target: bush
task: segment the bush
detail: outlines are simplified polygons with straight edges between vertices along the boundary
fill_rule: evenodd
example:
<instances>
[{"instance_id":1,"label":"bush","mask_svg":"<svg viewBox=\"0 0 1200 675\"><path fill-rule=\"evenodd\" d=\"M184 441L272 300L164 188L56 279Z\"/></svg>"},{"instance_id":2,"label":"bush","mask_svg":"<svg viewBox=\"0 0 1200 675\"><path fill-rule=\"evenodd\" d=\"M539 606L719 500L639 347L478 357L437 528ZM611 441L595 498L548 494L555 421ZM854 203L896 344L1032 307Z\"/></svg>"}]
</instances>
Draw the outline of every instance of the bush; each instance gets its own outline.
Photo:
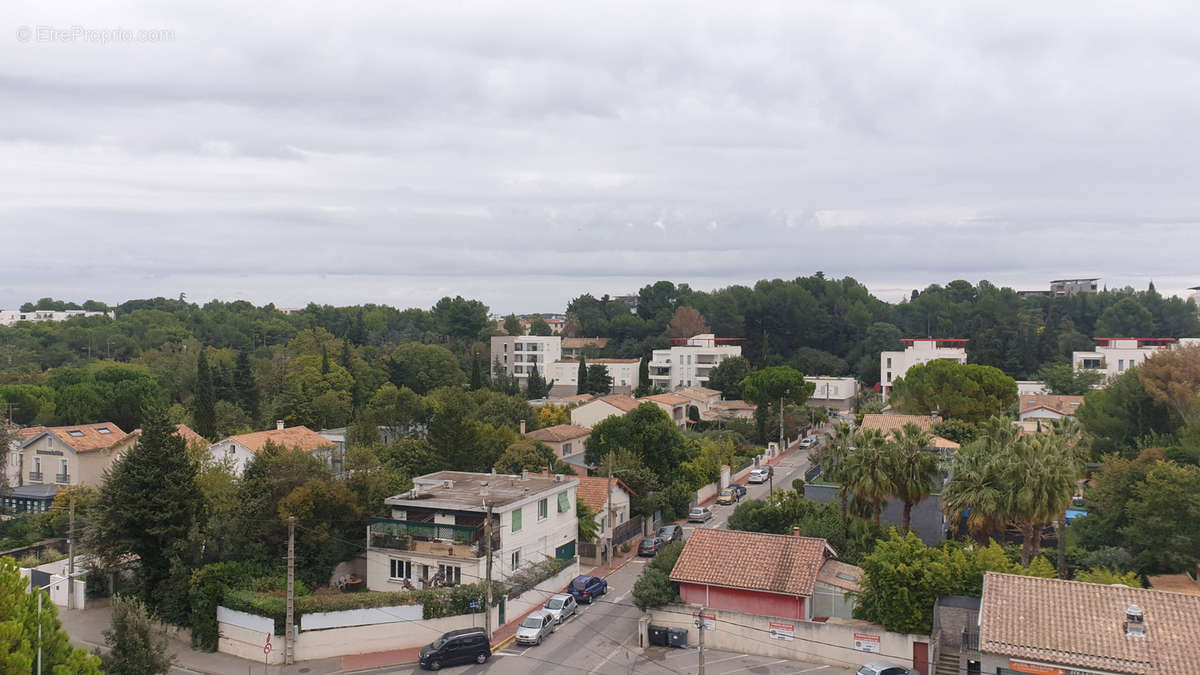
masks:
<instances>
[{"instance_id":1,"label":"bush","mask_svg":"<svg viewBox=\"0 0 1200 675\"><path fill-rule=\"evenodd\" d=\"M533 588L539 583L556 575L565 567L565 561L555 558L548 558L527 566L512 574L508 579L510 587L507 596L512 599Z\"/></svg>"},{"instance_id":2,"label":"bush","mask_svg":"<svg viewBox=\"0 0 1200 675\"><path fill-rule=\"evenodd\" d=\"M673 521L681 519L687 515L692 501L695 496L694 490L684 483L674 483L666 488L661 495L661 507L664 521Z\"/></svg>"},{"instance_id":3,"label":"bush","mask_svg":"<svg viewBox=\"0 0 1200 675\"><path fill-rule=\"evenodd\" d=\"M635 606L644 611L649 608L658 607L680 601L677 589L669 579L667 574L658 569L647 567L634 586L632 594Z\"/></svg>"},{"instance_id":4,"label":"bush","mask_svg":"<svg viewBox=\"0 0 1200 675\"><path fill-rule=\"evenodd\" d=\"M798 493L803 494L804 492L805 481L803 477L799 477L792 480L792 489Z\"/></svg>"}]
</instances>

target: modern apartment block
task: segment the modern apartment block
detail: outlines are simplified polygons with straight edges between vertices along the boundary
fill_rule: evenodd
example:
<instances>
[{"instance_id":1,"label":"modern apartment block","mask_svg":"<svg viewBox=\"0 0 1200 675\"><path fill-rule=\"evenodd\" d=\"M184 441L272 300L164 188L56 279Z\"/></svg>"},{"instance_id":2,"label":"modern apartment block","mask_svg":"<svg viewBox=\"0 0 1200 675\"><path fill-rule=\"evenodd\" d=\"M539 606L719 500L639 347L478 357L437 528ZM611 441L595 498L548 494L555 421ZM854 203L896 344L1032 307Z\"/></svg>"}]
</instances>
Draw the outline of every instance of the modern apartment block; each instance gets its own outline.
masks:
<instances>
[{"instance_id":1,"label":"modern apartment block","mask_svg":"<svg viewBox=\"0 0 1200 675\"><path fill-rule=\"evenodd\" d=\"M1100 278L1081 278L1079 279L1068 279L1052 280L1050 283L1050 294L1055 297L1066 296L1073 296L1080 293L1093 293L1097 292L1097 282Z\"/></svg>"},{"instance_id":2,"label":"modern apartment block","mask_svg":"<svg viewBox=\"0 0 1200 675\"><path fill-rule=\"evenodd\" d=\"M1106 378L1118 375L1139 364L1160 350L1170 348L1175 345L1189 345L1200 344L1200 338L1095 338L1098 344L1095 350L1074 352L1072 360L1075 370L1101 371Z\"/></svg>"},{"instance_id":3,"label":"modern apartment block","mask_svg":"<svg viewBox=\"0 0 1200 675\"><path fill-rule=\"evenodd\" d=\"M414 478L411 491L385 499L393 517L372 519L369 527L367 554L367 585L370 590L401 590L407 584L417 588L475 583L485 578L488 546L487 511L491 507L490 547L494 562L493 577L502 580L532 563L554 556L574 565L577 552L576 492L580 482L573 476L515 475L442 471Z\"/></svg>"},{"instance_id":4,"label":"modern apartment block","mask_svg":"<svg viewBox=\"0 0 1200 675\"><path fill-rule=\"evenodd\" d=\"M682 387L706 386L712 369L726 358L741 355L741 343L745 338L718 338L711 334L702 334L687 338L671 338L677 344L667 349L654 350L649 365L649 376L653 387L669 391Z\"/></svg>"},{"instance_id":5,"label":"modern apartment block","mask_svg":"<svg viewBox=\"0 0 1200 675\"><path fill-rule=\"evenodd\" d=\"M598 359L585 359L586 366L603 365L612 381L612 393L621 394L632 394L639 385L639 374L641 359L628 359L597 358ZM560 360L552 364L549 376L543 372L545 379L554 381L554 394L565 396L575 393L578 385L578 370L579 364L577 360Z\"/></svg>"},{"instance_id":6,"label":"modern apartment block","mask_svg":"<svg viewBox=\"0 0 1200 675\"><path fill-rule=\"evenodd\" d=\"M106 316L113 319L116 315L112 312L76 310L55 311L49 310L36 310L27 312L16 310L0 310L0 325L11 326L24 321L32 322L63 321L77 317Z\"/></svg>"},{"instance_id":7,"label":"modern apartment block","mask_svg":"<svg viewBox=\"0 0 1200 675\"><path fill-rule=\"evenodd\" d=\"M814 392L807 402L809 406L845 411L852 409L859 392L859 384L857 378L853 377L806 376L804 381L815 384Z\"/></svg>"},{"instance_id":8,"label":"modern apartment block","mask_svg":"<svg viewBox=\"0 0 1200 675\"><path fill-rule=\"evenodd\" d=\"M912 366L940 359L949 360L966 364L967 358L965 347L968 339L945 339L923 338L921 339L904 339L905 349L901 351L889 351L881 352L881 391L884 401L888 398L894 380L903 377Z\"/></svg>"},{"instance_id":9,"label":"modern apartment block","mask_svg":"<svg viewBox=\"0 0 1200 675\"><path fill-rule=\"evenodd\" d=\"M550 370L555 362L561 360L561 336L530 336L495 336L491 338L491 371L493 378L502 372L517 379L523 387L535 366L540 375L547 380L552 379Z\"/></svg>"}]
</instances>

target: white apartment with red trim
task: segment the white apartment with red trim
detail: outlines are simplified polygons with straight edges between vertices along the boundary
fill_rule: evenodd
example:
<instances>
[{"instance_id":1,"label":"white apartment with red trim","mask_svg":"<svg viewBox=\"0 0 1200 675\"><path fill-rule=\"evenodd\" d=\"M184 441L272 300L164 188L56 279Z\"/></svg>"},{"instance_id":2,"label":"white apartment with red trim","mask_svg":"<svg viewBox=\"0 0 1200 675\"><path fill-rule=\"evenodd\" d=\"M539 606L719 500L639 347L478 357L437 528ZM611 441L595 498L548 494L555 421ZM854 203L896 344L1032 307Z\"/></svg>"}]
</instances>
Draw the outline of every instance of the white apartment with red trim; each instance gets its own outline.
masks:
<instances>
[{"instance_id":1,"label":"white apartment with red trim","mask_svg":"<svg viewBox=\"0 0 1200 675\"><path fill-rule=\"evenodd\" d=\"M888 398L894 380L903 377L912 366L922 364L941 359L965 364L967 360L965 346L968 340L955 338L944 339L934 338L902 339L905 346L904 351L881 351L881 391L884 401Z\"/></svg>"}]
</instances>

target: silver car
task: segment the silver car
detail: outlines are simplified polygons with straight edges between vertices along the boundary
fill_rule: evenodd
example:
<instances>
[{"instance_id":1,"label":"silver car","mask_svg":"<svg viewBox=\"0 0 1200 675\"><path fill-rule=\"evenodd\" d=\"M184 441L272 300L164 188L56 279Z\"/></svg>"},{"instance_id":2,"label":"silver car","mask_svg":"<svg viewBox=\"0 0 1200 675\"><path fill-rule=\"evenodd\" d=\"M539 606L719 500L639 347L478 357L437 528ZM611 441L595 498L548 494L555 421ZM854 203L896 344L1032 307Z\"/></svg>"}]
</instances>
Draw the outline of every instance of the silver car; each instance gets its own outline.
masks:
<instances>
[{"instance_id":1,"label":"silver car","mask_svg":"<svg viewBox=\"0 0 1200 675\"><path fill-rule=\"evenodd\" d=\"M557 594L548 599L543 609L548 612L554 615L556 623L561 625L570 617L576 614L578 605L574 597L569 594Z\"/></svg>"},{"instance_id":2,"label":"silver car","mask_svg":"<svg viewBox=\"0 0 1200 675\"><path fill-rule=\"evenodd\" d=\"M863 666L857 671L857 675L917 675L917 671L885 661L874 661Z\"/></svg>"},{"instance_id":3,"label":"silver car","mask_svg":"<svg viewBox=\"0 0 1200 675\"><path fill-rule=\"evenodd\" d=\"M712 511L706 507L693 507L689 513L687 520L690 522L706 522L714 517Z\"/></svg>"},{"instance_id":4,"label":"silver car","mask_svg":"<svg viewBox=\"0 0 1200 675\"><path fill-rule=\"evenodd\" d=\"M545 609L534 611L525 618L520 625L515 636L515 641L520 644L540 645L544 638L556 630L557 624L554 615Z\"/></svg>"}]
</instances>

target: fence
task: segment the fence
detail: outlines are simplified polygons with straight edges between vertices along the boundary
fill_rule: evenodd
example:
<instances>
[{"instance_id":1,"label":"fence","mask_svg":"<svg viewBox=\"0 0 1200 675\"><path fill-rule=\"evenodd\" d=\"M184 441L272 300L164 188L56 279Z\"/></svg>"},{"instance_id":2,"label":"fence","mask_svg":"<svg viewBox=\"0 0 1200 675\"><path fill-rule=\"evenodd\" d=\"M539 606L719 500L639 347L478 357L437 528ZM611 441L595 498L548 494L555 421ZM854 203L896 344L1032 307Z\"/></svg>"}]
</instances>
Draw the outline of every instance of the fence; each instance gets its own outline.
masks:
<instances>
[{"instance_id":1,"label":"fence","mask_svg":"<svg viewBox=\"0 0 1200 675\"><path fill-rule=\"evenodd\" d=\"M613 546L619 546L633 538L641 535L643 520L641 516L637 516L626 522L616 527L613 532Z\"/></svg>"}]
</instances>

